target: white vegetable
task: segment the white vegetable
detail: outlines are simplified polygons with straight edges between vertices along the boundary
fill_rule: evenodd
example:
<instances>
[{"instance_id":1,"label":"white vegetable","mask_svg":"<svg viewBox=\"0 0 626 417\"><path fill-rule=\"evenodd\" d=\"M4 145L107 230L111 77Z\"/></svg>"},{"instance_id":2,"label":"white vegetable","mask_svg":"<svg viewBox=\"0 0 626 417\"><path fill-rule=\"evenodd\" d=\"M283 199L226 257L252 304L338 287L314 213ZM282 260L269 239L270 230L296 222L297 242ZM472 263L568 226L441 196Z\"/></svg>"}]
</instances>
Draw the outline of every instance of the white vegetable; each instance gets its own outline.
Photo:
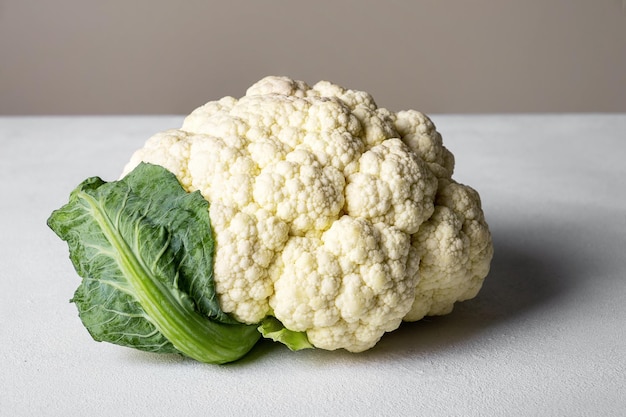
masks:
<instances>
[{"instance_id":1,"label":"white vegetable","mask_svg":"<svg viewBox=\"0 0 626 417\"><path fill-rule=\"evenodd\" d=\"M210 203L210 216L216 239L214 275L221 308L243 323L255 323L272 314L290 330L305 331L311 343L319 348L361 351L373 347L384 333L396 329L402 320L417 321L426 315L449 314L455 302L475 297L489 269L493 248L477 191L452 180L454 160L428 116L412 110L395 113L378 106L366 92L349 90L324 81L311 86L285 77L266 77L251 87L241 99L229 97L203 105L187 116L181 128L156 134L133 156L123 172L128 173L142 161L161 165L174 173L187 191L199 190Z\"/></svg>"}]
</instances>

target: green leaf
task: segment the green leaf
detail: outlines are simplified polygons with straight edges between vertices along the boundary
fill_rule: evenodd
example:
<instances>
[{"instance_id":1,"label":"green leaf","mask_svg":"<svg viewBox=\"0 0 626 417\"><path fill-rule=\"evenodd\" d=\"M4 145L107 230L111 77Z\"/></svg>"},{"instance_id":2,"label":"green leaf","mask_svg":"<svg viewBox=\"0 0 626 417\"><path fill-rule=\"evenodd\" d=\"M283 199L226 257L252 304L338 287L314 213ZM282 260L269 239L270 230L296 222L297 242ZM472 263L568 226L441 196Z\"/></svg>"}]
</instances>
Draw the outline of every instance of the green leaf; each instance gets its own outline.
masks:
<instances>
[{"instance_id":1,"label":"green leaf","mask_svg":"<svg viewBox=\"0 0 626 417\"><path fill-rule=\"evenodd\" d=\"M207 202L198 192L187 194L172 173L161 167L143 163L121 180L107 183L96 177L87 179L71 193L69 203L52 213L47 223L57 235L68 243L71 259L76 270L83 279L72 300L78 308L81 320L94 339L154 352L179 352L202 362L223 363L235 360L246 354L260 337L254 326L238 323L222 311L218 302L212 275L214 244Z\"/></svg>"},{"instance_id":2,"label":"green leaf","mask_svg":"<svg viewBox=\"0 0 626 417\"><path fill-rule=\"evenodd\" d=\"M258 328L259 332L266 338L285 344L290 350L295 351L312 348L315 348L309 341L305 332L298 332L287 329L279 320L271 316L267 316L260 324Z\"/></svg>"}]
</instances>

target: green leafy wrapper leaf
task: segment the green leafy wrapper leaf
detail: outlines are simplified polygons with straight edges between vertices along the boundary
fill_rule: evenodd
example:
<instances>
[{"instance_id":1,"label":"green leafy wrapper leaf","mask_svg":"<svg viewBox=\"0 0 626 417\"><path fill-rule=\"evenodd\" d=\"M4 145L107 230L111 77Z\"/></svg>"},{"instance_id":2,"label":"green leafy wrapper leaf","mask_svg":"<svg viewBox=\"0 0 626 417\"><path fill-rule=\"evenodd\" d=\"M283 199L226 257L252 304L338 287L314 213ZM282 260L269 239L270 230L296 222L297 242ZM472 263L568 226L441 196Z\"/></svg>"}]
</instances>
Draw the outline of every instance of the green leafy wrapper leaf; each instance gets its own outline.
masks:
<instances>
[{"instance_id":1,"label":"green leafy wrapper leaf","mask_svg":"<svg viewBox=\"0 0 626 417\"><path fill-rule=\"evenodd\" d=\"M264 337L283 344L287 346L290 350L295 351L306 349L315 348L309 341L305 332L297 332L288 329L277 319L268 315L260 324L258 328L259 331Z\"/></svg>"},{"instance_id":2,"label":"green leafy wrapper leaf","mask_svg":"<svg viewBox=\"0 0 626 417\"><path fill-rule=\"evenodd\" d=\"M218 303L212 276L214 244L207 203L199 193L186 193L172 173L159 166L143 163L121 180L107 183L97 177L87 179L71 193L69 203L52 213L47 223L69 246L71 259L76 270L83 279L72 300L78 308L81 320L94 339L154 352L179 352L203 362L222 363L236 360L249 351L260 337L255 327L238 323L222 311Z\"/></svg>"}]
</instances>

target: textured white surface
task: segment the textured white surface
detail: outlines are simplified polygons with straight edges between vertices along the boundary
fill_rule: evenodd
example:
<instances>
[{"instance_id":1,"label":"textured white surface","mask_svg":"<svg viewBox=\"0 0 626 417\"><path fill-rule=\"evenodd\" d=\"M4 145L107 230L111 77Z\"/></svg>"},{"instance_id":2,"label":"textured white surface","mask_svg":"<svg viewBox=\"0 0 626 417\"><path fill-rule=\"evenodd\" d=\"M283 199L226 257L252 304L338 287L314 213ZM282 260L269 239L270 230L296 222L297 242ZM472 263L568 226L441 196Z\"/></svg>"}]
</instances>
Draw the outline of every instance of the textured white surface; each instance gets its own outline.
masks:
<instances>
[{"instance_id":1,"label":"textured white surface","mask_svg":"<svg viewBox=\"0 0 626 417\"><path fill-rule=\"evenodd\" d=\"M300 415L391 416L406 415L623 416L626 408L626 115L560 115L456 116L432 116L457 160L456 178L479 189L497 249L490 274L478 298L458 305L453 314L410 324L384 337L377 347L362 354L316 351L289 352L281 346L262 343L243 361L225 366L204 365L170 355L156 355L92 341L78 319L75 307L68 301L79 281L67 257L67 248L44 224L50 212L65 203L69 192L87 176L99 175L106 180L116 179L131 153L155 132L181 124L181 117L0 118L0 416L221 415Z\"/></svg>"}]
</instances>

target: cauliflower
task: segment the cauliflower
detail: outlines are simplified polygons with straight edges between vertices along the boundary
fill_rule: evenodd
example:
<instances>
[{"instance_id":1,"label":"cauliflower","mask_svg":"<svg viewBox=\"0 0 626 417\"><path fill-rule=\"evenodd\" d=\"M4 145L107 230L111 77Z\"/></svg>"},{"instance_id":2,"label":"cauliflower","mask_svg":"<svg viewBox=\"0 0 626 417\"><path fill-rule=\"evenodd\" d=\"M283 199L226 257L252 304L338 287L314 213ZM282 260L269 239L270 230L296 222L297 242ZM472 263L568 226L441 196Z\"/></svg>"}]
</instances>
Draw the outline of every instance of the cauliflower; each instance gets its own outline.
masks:
<instances>
[{"instance_id":1,"label":"cauliflower","mask_svg":"<svg viewBox=\"0 0 626 417\"><path fill-rule=\"evenodd\" d=\"M256 82L241 99L227 97L202 105L185 118L182 127L155 134L131 158L123 173L123 177L142 162L159 165L172 172L187 191L199 191L210 204L210 218L215 239L214 282L221 309L242 323L256 324L268 316L276 317L288 330L304 332L314 346L330 350L342 348L356 353L373 347L385 332L394 331L403 321L416 321L427 315L449 314L455 302L474 298L488 273L493 250L489 229L485 222L478 193L452 179L454 160L430 119L416 110L393 112L377 106L369 93L346 89L323 80L312 86L290 78L271 76Z\"/></svg>"}]
</instances>

